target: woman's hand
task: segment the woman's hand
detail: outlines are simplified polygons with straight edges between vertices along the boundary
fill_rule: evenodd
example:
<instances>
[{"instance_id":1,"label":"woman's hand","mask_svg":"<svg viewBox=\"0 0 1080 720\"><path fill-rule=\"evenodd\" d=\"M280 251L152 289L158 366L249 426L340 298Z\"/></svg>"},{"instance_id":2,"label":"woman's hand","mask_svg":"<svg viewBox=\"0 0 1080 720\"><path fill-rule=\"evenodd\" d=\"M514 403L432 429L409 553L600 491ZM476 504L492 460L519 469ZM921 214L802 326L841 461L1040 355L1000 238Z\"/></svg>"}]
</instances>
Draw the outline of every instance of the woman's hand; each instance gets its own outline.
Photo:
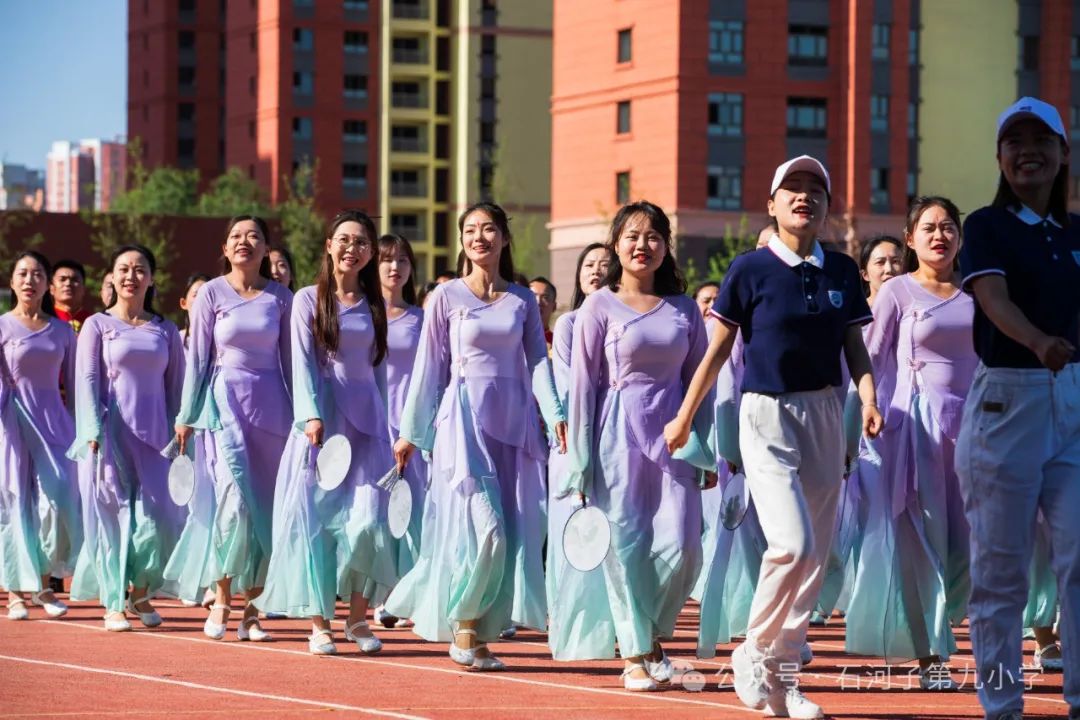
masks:
<instances>
[{"instance_id":1,"label":"woman's hand","mask_svg":"<svg viewBox=\"0 0 1080 720\"><path fill-rule=\"evenodd\" d=\"M316 418L308 420L305 425L304 434L309 440L312 446L321 447L323 439L324 427L322 421Z\"/></svg>"},{"instance_id":2,"label":"woman's hand","mask_svg":"<svg viewBox=\"0 0 1080 720\"><path fill-rule=\"evenodd\" d=\"M91 440L88 444L92 453L94 454L98 453L99 449L99 443L95 440Z\"/></svg>"},{"instance_id":3,"label":"woman's hand","mask_svg":"<svg viewBox=\"0 0 1080 720\"><path fill-rule=\"evenodd\" d=\"M871 439L878 437L884 427L884 420L879 410L876 405L871 404L862 406L862 425L864 434Z\"/></svg>"},{"instance_id":4,"label":"woman's hand","mask_svg":"<svg viewBox=\"0 0 1080 720\"><path fill-rule=\"evenodd\" d=\"M400 437L394 444L393 451L399 474L403 474L412 455L416 448L412 443Z\"/></svg>"},{"instance_id":5,"label":"woman's hand","mask_svg":"<svg viewBox=\"0 0 1080 720\"><path fill-rule=\"evenodd\" d=\"M704 471L704 481L701 489L706 490L711 489L716 487L718 483L718 473L714 471Z\"/></svg>"},{"instance_id":6,"label":"woman's hand","mask_svg":"<svg viewBox=\"0 0 1080 720\"><path fill-rule=\"evenodd\" d=\"M560 454L566 454L568 446L567 439L567 423L564 421L559 421L555 427L555 433L558 444Z\"/></svg>"},{"instance_id":7,"label":"woman's hand","mask_svg":"<svg viewBox=\"0 0 1080 720\"><path fill-rule=\"evenodd\" d=\"M688 441L690 433L690 423L682 419L681 416L677 416L665 426L663 432L664 437L668 451L672 453L685 446Z\"/></svg>"},{"instance_id":8,"label":"woman's hand","mask_svg":"<svg viewBox=\"0 0 1080 720\"><path fill-rule=\"evenodd\" d=\"M176 441L178 445L178 450L181 455L185 454L188 442L194 432L191 426L181 424L177 424L174 428Z\"/></svg>"}]
</instances>

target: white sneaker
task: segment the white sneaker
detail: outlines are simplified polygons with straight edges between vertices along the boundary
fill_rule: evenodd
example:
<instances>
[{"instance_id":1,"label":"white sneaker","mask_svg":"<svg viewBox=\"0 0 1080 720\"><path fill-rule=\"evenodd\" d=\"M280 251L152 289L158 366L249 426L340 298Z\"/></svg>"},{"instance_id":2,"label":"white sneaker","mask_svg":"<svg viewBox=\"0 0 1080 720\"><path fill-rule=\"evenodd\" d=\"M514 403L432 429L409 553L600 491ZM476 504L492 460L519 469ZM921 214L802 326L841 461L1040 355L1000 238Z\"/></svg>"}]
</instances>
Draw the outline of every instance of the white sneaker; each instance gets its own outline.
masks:
<instances>
[{"instance_id":1,"label":"white sneaker","mask_svg":"<svg viewBox=\"0 0 1080 720\"><path fill-rule=\"evenodd\" d=\"M332 632L329 630L323 630L313 627L311 636L308 638L309 646L309 652L315 655L335 655L337 650L333 640Z\"/></svg>"},{"instance_id":2,"label":"white sneaker","mask_svg":"<svg viewBox=\"0 0 1080 720\"><path fill-rule=\"evenodd\" d=\"M210 608L210 613L205 621L203 631L206 636L214 640L222 640L225 636L227 629L227 624L231 608L230 606L213 604ZM214 610L223 610L223 618L221 623L217 623L212 620Z\"/></svg>"},{"instance_id":3,"label":"white sneaker","mask_svg":"<svg viewBox=\"0 0 1080 720\"><path fill-rule=\"evenodd\" d=\"M123 632L130 631L132 628L129 622L122 612L120 613L107 613L104 619L104 626L106 631L115 632Z\"/></svg>"},{"instance_id":4,"label":"white sneaker","mask_svg":"<svg viewBox=\"0 0 1080 720\"><path fill-rule=\"evenodd\" d=\"M958 688L952 678L948 667L942 663L935 663L919 671L920 684L920 688L925 691L940 692L949 692L956 691Z\"/></svg>"},{"instance_id":5,"label":"white sneaker","mask_svg":"<svg viewBox=\"0 0 1080 720\"><path fill-rule=\"evenodd\" d=\"M127 611L132 614L136 615L144 626L148 628L156 627L161 625L163 621L161 616L155 609L148 613L140 612L135 605L148 600L148 598L142 598L135 602L130 596L127 601Z\"/></svg>"},{"instance_id":6,"label":"white sneaker","mask_svg":"<svg viewBox=\"0 0 1080 720\"><path fill-rule=\"evenodd\" d=\"M64 603L54 597L52 601L47 602L41 599L41 595L47 591L42 591L33 594L31 599L34 604L43 607L47 615L52 618L58 618L67 614L68 610L68 606Z\"/></svg>"},{"instance_id":7,"label":"white sneaker","mask_svg":"<svg viewBox=\"0 0 1080 720\"><path fill-rule=\"evenodd\" d=\"M755 709L762 709L770 696L766 684L766 671L762 663L751 656L747 641L743 641L732 653L732 666L735 690L739 700L749 707Z\"/></svg>"},{"instance_id":8,"label":"white sneaker","mask_svg":"<svg viewBox=\"0 0 1080 720\"><path fill-rule=\"evenodd\" d=\"M1043 648L1038 648L1035 653L1033 665L1036 669L1040 669L1044 671L1063 672L1063 660L1060 645L1055 642ZM1052 651L1056 652L1057 657L1045 657L1045 654Z\"/></svg>"},{"instance_id":9,"label":"white sneaker","mask_svg":"<svg viewBox=\"0 0 1080 720\"><path fill-rule=\"evenodd\" d=\"M774 691L769 695L765 709L766 716L786 718L796 718L802 720L812 720L824 717L822 709L815 703L805 697L797 687L784 687Z\"/></svg>"},{"instance_id":10,"label":"white sneaker","mask_svg":"<svg viewBox=\"0 0 1080 720\"><path fill-rule=\"evenodd\" d=\"M368 636L356 636L353 630L362 629L369 629L369 625L366 620L362 620L350 626L346 626L345 633L347 639L356 643L360 652L369 655L377 653L382 650L382 644L380 640L372 634Z\"/></svg>"},{"instance_id":11,"label":"white sneaker","mask_svg":"<svg viewBox=\"0 0 1080 720\"><path fill-rule=\"evenodd\" d=\"M237 630L237 637L240 641L263 642L267 642L271 640L271 635L262 629L257 615L253 615L244 618Z\"/></svg>"},{"instance_id":12,"label":"white sneaker","mask_svg":"<svg viewBox=\"0 0 1080 720\"><path fill-rule=\"evenodd\" d=\"M7 619L15 621L27 620L29 616L27 605L23 599L8 600L8 606Z\"/></svg>"},{"instance_id":13,"label":"white sneaker","mask_svg":"<svg viewBox=\"0 0 1080 720\"><path fill-rule=\"evenodd\" d=\"M800 661L802 668L808 665L813 661L814 657L812 650L810 647L809 643L804 643L800 650Z\"/></svg>"},{"instance_id":14,"label":"white sneaker","mask_svg":"<svg viewBox=\"0 0 1080 720\"><path fill-rule=\"evenodd\" d=\"M633 692L649 692L658 690L658 685L645 666L641 664L635 663L626 667L622 674L624 689ZM648 676L644 678L635 678L630 675L635 669L640 669L645 671Z\"/></svg>"}]
</instances>

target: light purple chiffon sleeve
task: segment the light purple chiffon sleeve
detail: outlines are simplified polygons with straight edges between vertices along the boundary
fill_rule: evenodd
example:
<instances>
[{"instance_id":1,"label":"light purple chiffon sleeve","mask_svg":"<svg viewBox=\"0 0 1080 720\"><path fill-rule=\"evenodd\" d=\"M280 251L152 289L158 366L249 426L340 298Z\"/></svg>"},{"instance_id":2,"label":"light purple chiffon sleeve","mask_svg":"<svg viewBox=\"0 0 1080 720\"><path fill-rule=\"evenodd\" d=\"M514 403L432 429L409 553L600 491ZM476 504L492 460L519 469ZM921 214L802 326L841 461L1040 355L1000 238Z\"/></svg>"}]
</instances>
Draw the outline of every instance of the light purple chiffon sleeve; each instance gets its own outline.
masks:
<instances>
[{"instance_id":1,"label":"light purple chiffon sleeve","mask_svg":"<svg viewBox=\"0 0 1080 720\"><path fill-rule=\"evenodd\" d=\"M80 459L86 457L89 451L88 444L92 441L101 443L103 433L103 410L101 402L102 364L102 331L99 323L92 316L83 326L77 346L74 383L76 431L76 436L67 456L72 459Z\"/></svg>"},{"instance_id":2,"label":"light purple chiffon sleeve","mask_svg":"<svg viewBox=\"0 0 1080 720\"><path fill-rule=\"evenodd\" d=\"M178 414L182 400L186 358L183 340L175 326L169 323L168 328L169 360L164 380L167 417L171 419Z\"/></svg>"},{"instance_id":3,"label":"light purple chiffon sleeve","mask_svg":"<svg viewBox=\"0 0 1080 720\"><path fill-rule=\"evenodd\" d=\"M209 282L197 296L190 311L187 364L184 376L182 397L175 423L207 430L204 412L212 374L213 339L215 320L215 303L216 297Z\"/></svg>"},{"instance_id":4,"label":"light purple chiffon sleeve","mask_svg":"<svg viewBox=\"0 0 1080 720\"><path fill-rule=\"evenodd\" d=\"M718 463L714 433L715 411L715 388L711 388L700 404L693 419L690 438L686 445L674 453L673 457L683 460L702 470L715 471ZM692 302L686 302L685 314L689 322L689 345L687 353L683 360L681 371L683 397L689 387L693 377L704 356L708 346L706 326L703 319Z\"/></svg>"},{"instance_id":5,"label":"light purple chiffon sleeve","mask_svg":"<svg viewBox=\"0 0 1080 720\"><path fill-rule=\"evenodd\" d=\"M408 392L401 415L400 436L427 453L433 451L435 430L434 425L443 393L448 385L450 372L449 305L446 290L447 284L435 289L429 297L425 312Z\"/></svg>"},{"instance_id":6,"label":"light purple chiffon sleeve","mask_svg":"<svg viewBox=\"0 0 1080 720\"><path fill-rule=\"evenodd\" d=\"M552 369L539 311L539 305L530 302L527 306L523 340L526 360L531 377L533 394L538 402L542 416L548 428L554 428L557 423L566 421L566 414L556 391Z\"/></svg>"},{"instance_id":7,"label":"light purple chiffon sleeve","mask_svg":"<svg viewBox=\"0 0 1080 720\"><path fill-rule=\"evenodd\" d=\"M68 330L64 335L65 344L61 367L61 375L63 382L63 386L66 390L65 395L65 404L69 412L74 416L76 404L75 393L77 338L75 333L68 325Z\"/></svg>"},{"instance_id":8,"label":"light purple chiffon sleeve","mask_svg":"<svg viewBox=\"0 0 1080 720\"><path fill-rule=\"evenodd\" d=\"M563 485L558 494L562 497L575 492L590 496L594 477L593 450L594 435L597 431L597 411L600 385L604 380L604 345L606 334L606 322L595 310L597 304L586 301L578 311L574 322L567 402L569 409L568 434L568 455Z\"/></svg>"},{"instance_id":9,"label":"light purple chiffon sleeve","mask_svg":"<svg viewBox=\"0 0 1080 720\"><path fill-rule=\"evenodd\" d=\"M291 353L291 378L294 428L302 431L307 421L313 419L323 420L319 404L320 384L321 378L312 325L315 310L313 294L301 290L294 298L291 313Z\"/></svg>"}]
</instances>

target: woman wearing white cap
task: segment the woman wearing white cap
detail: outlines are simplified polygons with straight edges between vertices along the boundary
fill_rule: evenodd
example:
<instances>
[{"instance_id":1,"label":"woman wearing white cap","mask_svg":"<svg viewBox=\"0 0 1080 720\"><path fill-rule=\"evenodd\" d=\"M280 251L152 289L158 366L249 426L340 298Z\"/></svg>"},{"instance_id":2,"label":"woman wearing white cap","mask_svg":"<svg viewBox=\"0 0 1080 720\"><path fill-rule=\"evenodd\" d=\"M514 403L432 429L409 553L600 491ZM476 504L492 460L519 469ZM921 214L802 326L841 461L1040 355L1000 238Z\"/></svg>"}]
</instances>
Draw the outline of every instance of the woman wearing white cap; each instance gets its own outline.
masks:
<instances>
[{"instance_id":1,"label":"woman wearing white cap","mask_svg":"<svg viewBox=\"0 0 1080 720\"><path fill-rule=\"evenodd\" d=\"M857 264L844 254L823 251L817 237L827 217L831 188L827 171L818 160L804 155L780 165L774 176L767 212L777 220L777 231L765 247L735 258L712 312L721 321L676 417L664 430L669 449L686 444L692 418L729 354L738 329L745 343L739 444L750 490L768 546L763 558L746 640L732 654L736 694L744 704L787 718L822 718L822 709L799 692L796 679L810 615L816 603L833 534L845 452L841 402L835 389L842 384L841 353L845 356L862 400L862 428L870 436L876 436L882 427L870 366L860 327L872 319L864 296Z\"/></svg>"},{"instance_id":2,"label":"woman wearing white cap","mask_svg":"<svg viewBox=\"0 0 1080 720\"><path fill-rule=\"evenodd\" d=\"M1023 98L1003 112L998 121L997 156L1001 175L994 203L971 214L964 224L965 243L960 256L964 289L975 295L974 345L980 360L965 406L955 459L971 530L972 592L969 607L972 641L979 678L978 695L988 718L1011 720L1022 717L1024 680L1021 674L1022 623L1036 515L1041 510L1051 535L1053 569L1058 577L1065 676L1063 686L1071 718L1080 718L1080 527L1074 519L1080 499L1080 357L1077 350L1080 309L1080 220L1066 211L1070 146L1060 116L1052 106L1034 98Z\"/></svg>"}]
</instances>

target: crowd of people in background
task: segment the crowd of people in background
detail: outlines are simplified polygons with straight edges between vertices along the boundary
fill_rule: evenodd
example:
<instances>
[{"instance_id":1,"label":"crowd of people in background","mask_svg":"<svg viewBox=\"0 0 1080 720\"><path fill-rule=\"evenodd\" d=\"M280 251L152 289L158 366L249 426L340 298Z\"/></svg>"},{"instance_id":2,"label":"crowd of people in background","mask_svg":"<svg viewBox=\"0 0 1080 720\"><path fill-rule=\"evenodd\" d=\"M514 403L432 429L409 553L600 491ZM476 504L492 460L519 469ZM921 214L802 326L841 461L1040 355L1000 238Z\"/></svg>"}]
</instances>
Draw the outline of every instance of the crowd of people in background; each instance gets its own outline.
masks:
<instances>
[{"instance_id":1,"label":"crowd of people in background","mask_svg":"<svg viewBox=\"0 0 1080 720\"><path fill-rule=\"evenodd\" d=\"M110 632L163 624L153 599L166 595L208 610L202 632L214 640L270 641L273 617L308 618L311 654L338 653L331 624L340 601L348 605L344 637L366 655L384 650L373 626L408 627L426 641L446 643L451 662L478 672L506 669L490 644L525 627L545 631L556 661L622 657L626 691L652 691L671 683L676 671L664 648L688 599L700 603L699 657L733 640L734 689L743 704L779 717L822 718L822 709L799 689L798 673L814 659L807 628L845 618L846 650L912 666L924 692L956 691L947 661L957 652L956 628L968 621L985 715L1002 720L1023 717L1024 629L1037 641L1029 671L1062 671L1070 718L1080 718L1080 414L1080 220L1065 208L1070 142L1055 108L1027 97L1002 112L998 125L999 188L991 205L965 212L940 195L915 198L898 233L867 238L851 257L820 240L833 199L830 175L820 160L804 155L779 165L765 197L770 220L755 249L737 256L722 280L689 289L674 252L674 230L664 209L644 200L616 212L608 234L580 251L567 310L558 316L555 283L514 271L511 220L499 204L478 201L461 212L459 269L422 284L408 237L378 234L370 215L355 209L337 213L318 242L324 251L314 283L298 289L293 259L256 215L233 217L221 239L222 271L186 280L179 328L155 305L156 258L141 245L117 247L102 279L101 310L91 311L83 266L21 251L11 269L12 310L0 318L0 574L10 621L68 612L59 595L100 603ZM604 513L611 543L598 568L585 571L567 562L563 528L582 505ZM317 459L331 438L344 438L352 452L339 485L324 488ZM405 483L413 500L402 533L389 529L394 484ZM181 457L194 469L190 500L174 501L168 478ZM749 503L740 523L727 523L725 496L745 482Z\"/></svg>"}]
</instances>

